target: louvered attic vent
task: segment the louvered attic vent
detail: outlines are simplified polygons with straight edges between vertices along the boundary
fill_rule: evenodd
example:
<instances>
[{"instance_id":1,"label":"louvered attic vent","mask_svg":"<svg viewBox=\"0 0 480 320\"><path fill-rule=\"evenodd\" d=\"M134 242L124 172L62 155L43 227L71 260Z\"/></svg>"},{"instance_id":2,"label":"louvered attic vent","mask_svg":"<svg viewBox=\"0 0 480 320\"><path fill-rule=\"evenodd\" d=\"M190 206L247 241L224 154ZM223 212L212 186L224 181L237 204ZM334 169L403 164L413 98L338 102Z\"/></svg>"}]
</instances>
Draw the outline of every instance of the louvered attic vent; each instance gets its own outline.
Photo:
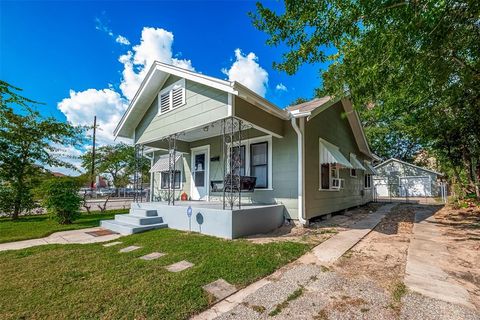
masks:
<instances>
[{"instance_id":1,"label":"louvered attic vent","mask_svg":"<svg viewBox=\"0 0 480 320\"><path fill-rule=\"evenodd\" d=\"M159 94L159 114L163 114L174 109L179 107L185 104L185 80L183 79L179 81L162 90Z\"/></svg>"}]
</instances>

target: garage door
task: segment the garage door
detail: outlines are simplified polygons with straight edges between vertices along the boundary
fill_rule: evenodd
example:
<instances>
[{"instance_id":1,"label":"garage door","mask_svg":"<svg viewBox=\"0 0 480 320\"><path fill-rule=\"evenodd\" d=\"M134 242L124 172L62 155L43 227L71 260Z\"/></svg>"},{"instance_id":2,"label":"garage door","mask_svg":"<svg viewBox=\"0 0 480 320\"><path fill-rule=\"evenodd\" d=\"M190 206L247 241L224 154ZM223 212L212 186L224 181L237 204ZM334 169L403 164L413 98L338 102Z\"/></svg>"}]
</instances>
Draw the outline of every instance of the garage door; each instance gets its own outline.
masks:
<instances>
[{"instance_id":1,"label":"garage door","mask_svg":"<svg viewBox=\"0 0 480 320\"><path fill-rule=\"evenodd\" d=\"M387 179L382 178L380 179L375 179L373 180L376 194L379 197L388 197L389 195L389 187Z\"/></svg>"},{"instance_id":2,"label":"garage door","mask_svg":"<svg viewBox=\"0 0 480 320\"><path fill-rule=\"evenodd\" d=\"M400 195L403 197L428 197L432 196L432 192L431 187L430 178L426 176L419 176L415 177L400 177Z\"/></svg>"}]
</instances>

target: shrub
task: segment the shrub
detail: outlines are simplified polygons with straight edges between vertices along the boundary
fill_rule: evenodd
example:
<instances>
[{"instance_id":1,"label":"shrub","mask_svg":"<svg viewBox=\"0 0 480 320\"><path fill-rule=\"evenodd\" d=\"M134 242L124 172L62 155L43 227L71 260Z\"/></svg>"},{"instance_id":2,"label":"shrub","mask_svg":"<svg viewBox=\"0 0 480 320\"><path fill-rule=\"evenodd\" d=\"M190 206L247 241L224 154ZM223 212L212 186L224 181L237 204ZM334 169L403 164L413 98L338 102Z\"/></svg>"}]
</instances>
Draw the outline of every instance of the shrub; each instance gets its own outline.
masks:
<instances>
[{"instance_id":1,"label":"shrub","mask_svg":"<svg viewBox=\"0 0 480 320\"><path fill-rule=\"evenodd\" d=\"M80 215L80 206L82 199L79 195L80 184L77 179L61 177L62 178L55 178L45 181L42 185L43 204L47 210L49 215L61 224L70 224Z\"/></svg>"}]
</instances>

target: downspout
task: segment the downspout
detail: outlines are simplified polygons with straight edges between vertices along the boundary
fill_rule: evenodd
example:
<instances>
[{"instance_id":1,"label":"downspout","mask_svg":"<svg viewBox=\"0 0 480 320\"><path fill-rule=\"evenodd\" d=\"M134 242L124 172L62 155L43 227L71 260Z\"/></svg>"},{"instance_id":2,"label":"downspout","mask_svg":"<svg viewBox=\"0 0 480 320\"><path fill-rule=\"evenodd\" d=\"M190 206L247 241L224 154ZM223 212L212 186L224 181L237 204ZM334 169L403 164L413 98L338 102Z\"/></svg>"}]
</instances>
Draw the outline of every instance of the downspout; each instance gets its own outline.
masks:
<instances>
[{"instance_id":1,"label":"downspout","mask_svg":"<svg viewBox=\"0 0 480 320\"><path fill-rule=\"evenodd\" d=\"M306 225L307 222L305 218L304 202L303 195L303 183L304 185L303 176L303 133L301 129L297 126L296 118L292 115L290 115L291 124L297 135L297 153L298 163L297 167L298 171L298 192L297 190L298 196L298 218L301 225Z\"/></svg>"}]
</instances>

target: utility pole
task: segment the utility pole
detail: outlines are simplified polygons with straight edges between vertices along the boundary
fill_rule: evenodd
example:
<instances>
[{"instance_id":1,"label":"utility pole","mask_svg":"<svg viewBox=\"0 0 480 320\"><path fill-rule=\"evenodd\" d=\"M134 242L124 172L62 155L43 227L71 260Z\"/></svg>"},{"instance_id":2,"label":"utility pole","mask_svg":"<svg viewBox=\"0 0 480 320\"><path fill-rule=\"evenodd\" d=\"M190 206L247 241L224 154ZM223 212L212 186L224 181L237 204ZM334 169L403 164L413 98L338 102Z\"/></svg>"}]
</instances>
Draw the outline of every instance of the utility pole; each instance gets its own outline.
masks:
<instances>
[{"instance_id":1,"label":"utility pole","mask_svg":"<svg viewBox=\"0 0 480 320\"><path fill-rule=\"evenodd\" d=\"M93 138L92 149L92 154L91 173L91 186L92 190L94 188L95 180L95 147L96 140L95 142L96 136L96 114L94 117L93 132L92 140Z\"/></svg>"}]
</instances>

